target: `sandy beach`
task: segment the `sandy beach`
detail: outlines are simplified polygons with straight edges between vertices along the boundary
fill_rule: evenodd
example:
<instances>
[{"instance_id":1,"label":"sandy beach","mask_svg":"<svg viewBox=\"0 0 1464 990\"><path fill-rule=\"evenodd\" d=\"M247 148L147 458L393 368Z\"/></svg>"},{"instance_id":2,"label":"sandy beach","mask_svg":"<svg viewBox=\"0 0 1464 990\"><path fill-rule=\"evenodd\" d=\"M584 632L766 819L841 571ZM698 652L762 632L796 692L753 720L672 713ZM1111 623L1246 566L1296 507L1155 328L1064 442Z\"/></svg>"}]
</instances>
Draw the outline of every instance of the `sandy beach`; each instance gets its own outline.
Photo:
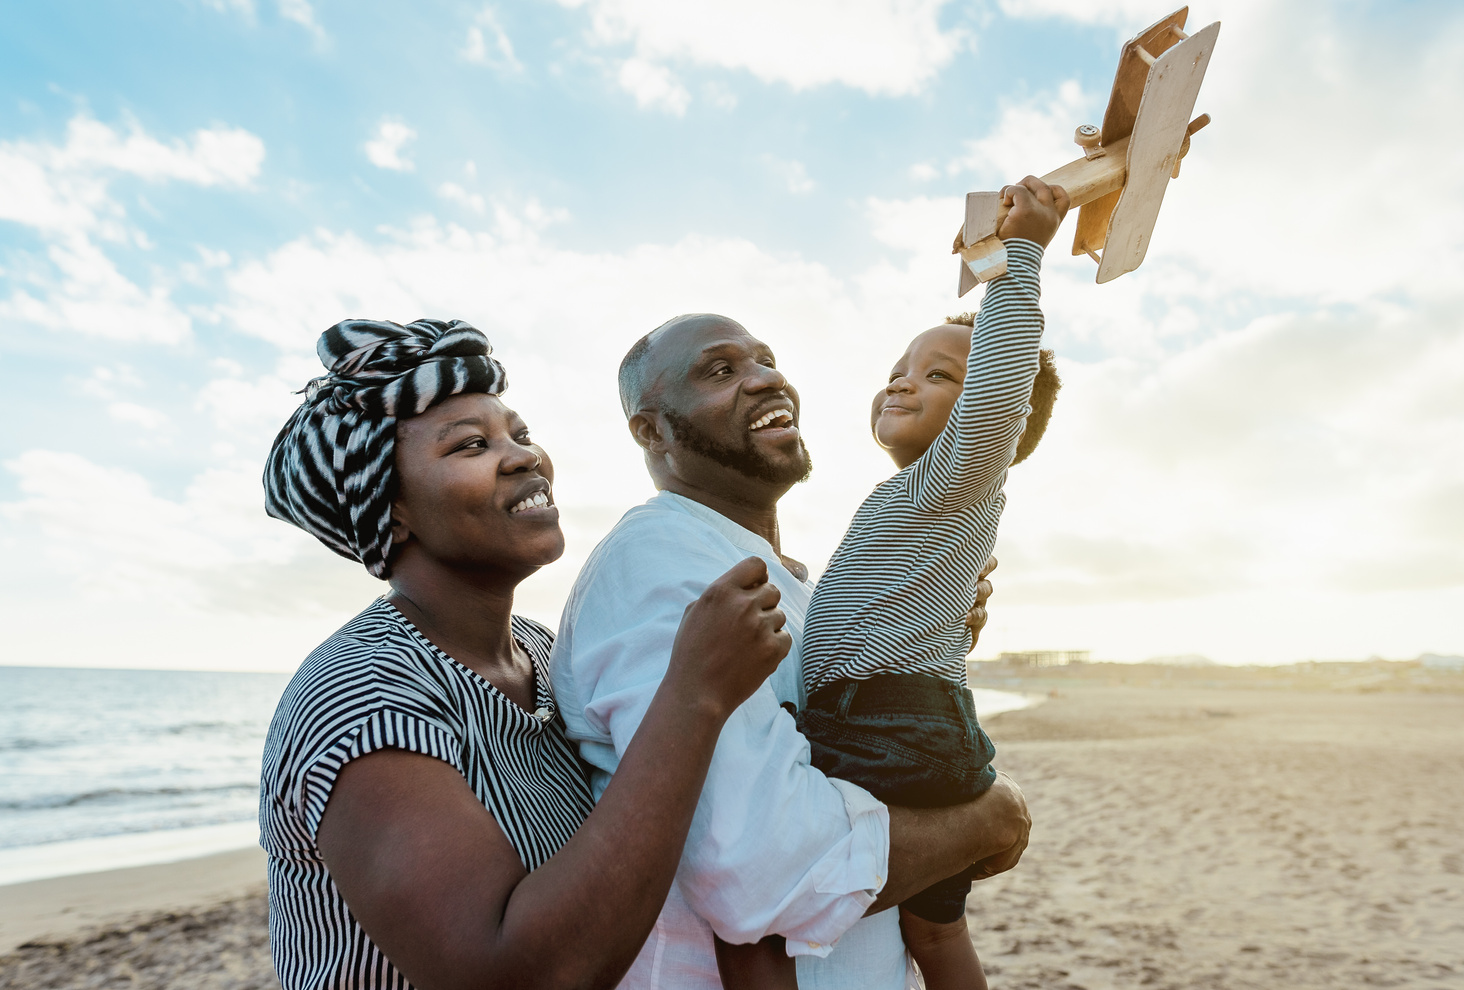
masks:
<instances>
[{"instance_id":1,"label":"sandy beach","mask_svg":"<svg viewBox=\"0 0 1464 990\"><path fill-rule=\"evenodd\" d=\"M970 901L973 932L994 988L1066 990L1128 987L1319 988L1370 986L1464 988L1464 719L1464 693L1384 690L1339 683L1297 688L1263 675L1180 675L1130 668L1125 671L1035 672L985 682L985 686L1040 693L1046 703L989 720L1001 765L1024 786L1035 819L1031 847L1017 871L978 886ZM276 987L269 965L260 854L250 851L182 863L0 887L0 988L150 987L209 990Z\"/></svg>"}]
</instances>

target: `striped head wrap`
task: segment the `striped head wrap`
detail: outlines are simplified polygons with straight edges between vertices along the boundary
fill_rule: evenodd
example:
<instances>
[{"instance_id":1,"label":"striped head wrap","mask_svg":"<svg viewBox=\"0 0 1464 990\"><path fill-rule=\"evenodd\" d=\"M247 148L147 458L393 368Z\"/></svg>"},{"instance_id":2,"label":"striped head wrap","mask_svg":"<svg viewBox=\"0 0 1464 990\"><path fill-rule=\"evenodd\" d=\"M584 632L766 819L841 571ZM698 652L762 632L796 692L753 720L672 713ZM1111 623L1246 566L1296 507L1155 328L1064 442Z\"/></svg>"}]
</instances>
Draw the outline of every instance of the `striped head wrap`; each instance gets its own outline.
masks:
<instances>
[{"instance_id":1,"label":"striped head wrap","mask_svg":"<svg viewBox=\"0 0 1464 990\"><path fill-rule=\"evenodd\" d=\"M308 383L304 400L277 436L267 459L264 477L266 513L308 531L336 553L364 564L373 577L387 578L391 545L391 504L397 493L394 452L396 421L423 413L434 404L456 394L474 392L498 395L506 388L506 375L484 334L466 322L421 319L404 326L387 321L345 320L321 334L316 350L329 373Z\"/></svg>"}]
</instances>

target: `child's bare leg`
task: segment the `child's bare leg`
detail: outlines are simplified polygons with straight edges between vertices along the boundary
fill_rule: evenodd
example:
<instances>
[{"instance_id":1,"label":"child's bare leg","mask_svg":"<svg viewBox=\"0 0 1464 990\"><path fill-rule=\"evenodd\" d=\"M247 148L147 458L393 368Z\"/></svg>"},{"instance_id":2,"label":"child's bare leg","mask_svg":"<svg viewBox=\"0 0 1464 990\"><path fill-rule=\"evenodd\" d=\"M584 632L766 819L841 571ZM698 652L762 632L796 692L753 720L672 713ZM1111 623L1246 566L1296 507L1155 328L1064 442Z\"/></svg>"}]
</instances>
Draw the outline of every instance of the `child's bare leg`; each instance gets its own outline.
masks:
<instances>
[{"instance_id":1,"label":"child's bare leg","mask_svg":"<svg viewBox=\"0 0 1464 990\"><path fill-rule=\"evenodd\" d=\"M732 944L715 937L715 951L719 972L724 990L797 990L796 961L787 955L783 936L773 935L751 944Z\"/></svg>"},{"instance_id":2,"label":"child's bare leg","mask_svg":"<svg viewBox=\"0 0 1464 990\"><path fill-rule=\"evenodd\" d=\"M922 972L927 990L987 990L987 983L964 919L943 923L926 920L901 907L900 922L905 944Z\"/></svg>"}]
</instances>

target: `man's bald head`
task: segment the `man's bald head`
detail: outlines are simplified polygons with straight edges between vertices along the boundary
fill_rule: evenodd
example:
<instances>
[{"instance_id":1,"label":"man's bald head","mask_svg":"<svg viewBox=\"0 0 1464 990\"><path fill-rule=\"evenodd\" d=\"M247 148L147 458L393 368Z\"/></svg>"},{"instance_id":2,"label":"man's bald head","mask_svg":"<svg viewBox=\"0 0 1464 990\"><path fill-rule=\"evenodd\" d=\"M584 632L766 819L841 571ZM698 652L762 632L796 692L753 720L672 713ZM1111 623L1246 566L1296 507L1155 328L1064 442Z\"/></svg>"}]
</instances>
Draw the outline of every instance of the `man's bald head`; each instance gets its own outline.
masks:
<instances>
[{"instance_id":1,"label":"man's bald head","mask_svg":"<svg viewBox=\"0 0 1464 990\"><path fill-rule=\"evenodd\" d=\"M636 341L623 358L618 370L618 387L623 411L627 419L645 408L649 397L654 393L677 341L715 326L731 328L743 333L747 332L737 322L719 314L682 314L665 322Z\"/></svg>"}]
</instances>

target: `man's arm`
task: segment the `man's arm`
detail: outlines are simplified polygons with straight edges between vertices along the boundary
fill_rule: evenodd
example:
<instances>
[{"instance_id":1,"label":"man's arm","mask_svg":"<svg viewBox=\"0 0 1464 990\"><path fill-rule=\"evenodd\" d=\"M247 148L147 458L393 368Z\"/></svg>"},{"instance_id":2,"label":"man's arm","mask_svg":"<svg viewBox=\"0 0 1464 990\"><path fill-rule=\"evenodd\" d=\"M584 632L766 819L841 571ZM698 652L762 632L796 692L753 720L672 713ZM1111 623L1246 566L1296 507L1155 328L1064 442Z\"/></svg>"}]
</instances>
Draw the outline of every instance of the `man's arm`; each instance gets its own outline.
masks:
<instances>
[{"instance_id":1,"label":"man's arm","mask_svg":"<svg viewBox=\"0 0 1464 990\"><path fill-rule=\"evenodd\" d=\"M1031 822L1022 792L1006 774L999 772L997 780L985 794L973 801L951 807L930 809L890 808L890 848L888 880L868 913L875 913L894 906L936 882L976 862L982 869L978 879L984 879L1014 868L1026 848Z\"/></svg>"},{"instance_id":2,"label":"man's arm","mask_svg":"<svg viewBox=\"0 0 1464 990\"><path fill-rule=\"evenodd\" d=\"M953 512L990 498L998 488L1013 455L1029 409L1028 401L1038 368L1038 354L1044 322L1039 303L1041 254L1066 213L1068 201L1065 191L1028 176L1021 185L1005 187L1013 208L999 232L1008 249L1008 273L988 283L972 336L963 389L944 430L913 467L908 484L917 506L929 512Z\"/></svg>"}]
</instances>

